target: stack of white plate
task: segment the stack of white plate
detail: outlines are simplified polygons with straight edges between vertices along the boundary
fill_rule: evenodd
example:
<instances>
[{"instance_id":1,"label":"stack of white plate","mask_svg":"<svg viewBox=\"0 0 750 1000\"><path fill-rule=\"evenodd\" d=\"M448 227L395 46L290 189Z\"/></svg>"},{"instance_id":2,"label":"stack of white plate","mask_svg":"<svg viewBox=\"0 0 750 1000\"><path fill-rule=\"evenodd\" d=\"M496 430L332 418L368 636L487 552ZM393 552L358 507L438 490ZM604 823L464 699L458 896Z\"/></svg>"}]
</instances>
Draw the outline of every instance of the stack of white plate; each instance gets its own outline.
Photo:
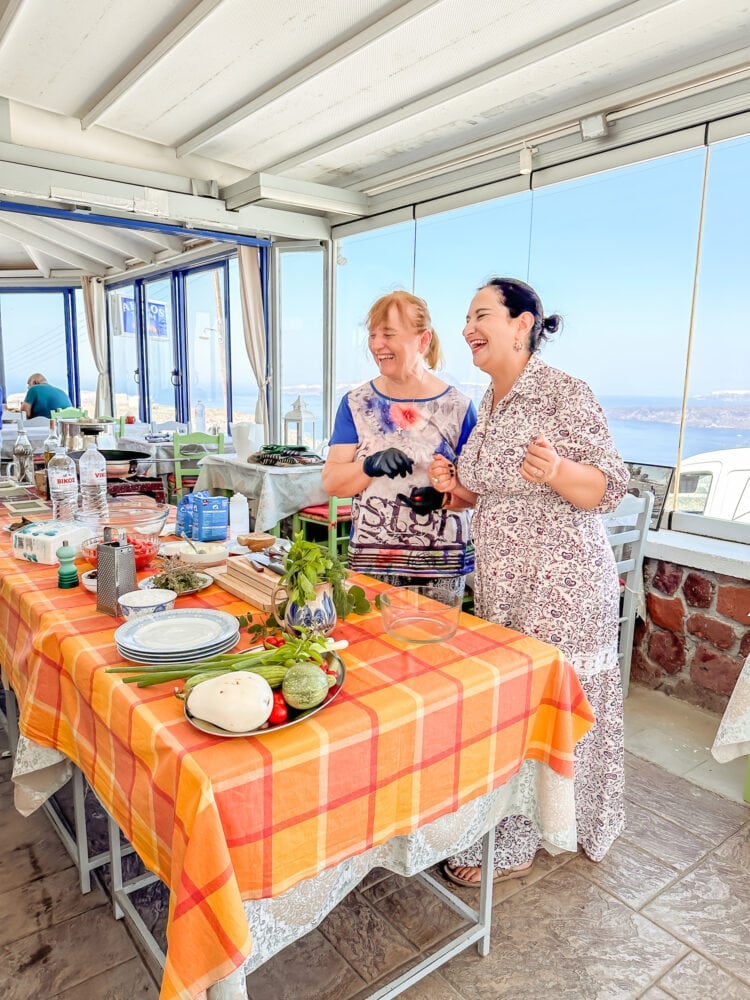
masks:
<instances>
[{"instance_id":1,"label":"stack of white plate","mask_svg":"<svg viewBox=\"0 0 750 1000\"><path fill-rule=\"evenodd\" d=\"M147 664L163 664L197 662L226 651L234 647L239 640L239 627L237 618L224 612L205 609L182 609L157 613L127 622L114 632L116 646L122 657L133 662Z\"/></svg>"}]
</instances>

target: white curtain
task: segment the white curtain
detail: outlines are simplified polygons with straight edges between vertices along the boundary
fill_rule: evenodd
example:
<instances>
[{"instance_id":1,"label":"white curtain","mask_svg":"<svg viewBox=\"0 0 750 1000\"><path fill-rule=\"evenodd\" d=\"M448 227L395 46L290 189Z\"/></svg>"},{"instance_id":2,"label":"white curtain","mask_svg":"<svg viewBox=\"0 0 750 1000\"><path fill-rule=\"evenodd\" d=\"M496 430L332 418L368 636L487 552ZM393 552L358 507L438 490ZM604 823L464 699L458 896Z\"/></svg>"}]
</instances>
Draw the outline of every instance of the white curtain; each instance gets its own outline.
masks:
<instances>
[{"instance_id":1,"label":"white curtain","mask_svg":"<svg viewBox=\"0 0 750 1000\"><path fill-rule=\"evenodd\" d=\"M114 416L108 369L108 353L106 319L105 311L106 307L104 285L101 278L89 276L82 276L82 289L88 335L94 361L98 374L96 391L95 410L91 416Z\"/></svg>"},{"instance_id":2,"label":"white curtain","mask_svg":"<svg viewBox=\"0 0 750 1000\"><path fill-rule=\"evenodd\" d=\"M241 297L245 345L258 388L258 399L255 416L256 423L263 427L263 441L268 442L270 431L266 389L269 380L266 375L266 336L260 275L259 252L256 248L248 246L240 246L238 252Z\"/></svg>"}]
</instances>

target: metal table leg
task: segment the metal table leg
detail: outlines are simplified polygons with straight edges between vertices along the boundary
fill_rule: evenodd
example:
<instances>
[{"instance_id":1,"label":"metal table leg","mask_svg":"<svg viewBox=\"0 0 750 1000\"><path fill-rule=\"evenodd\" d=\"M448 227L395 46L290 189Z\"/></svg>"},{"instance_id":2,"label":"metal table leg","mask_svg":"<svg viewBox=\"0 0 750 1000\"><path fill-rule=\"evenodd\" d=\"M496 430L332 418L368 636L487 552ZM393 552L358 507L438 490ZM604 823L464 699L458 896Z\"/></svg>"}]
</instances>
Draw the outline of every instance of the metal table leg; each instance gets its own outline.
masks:
<instances>
[{"instance_id":1,"label":"metal table leg","mask_svg":"<svg viewBox=\"0 0 750 1000\"><path fill-rule=\"evenodd\" d=\"M383 1000L397 996L418 982L465 949L476 943L479 954L484 957L489 953L492 909L493 865L483 864L480 886L479 910L475 910L465 904L451 893L443 884L424 872L416 876L458 914L471 921L472 926L457 936L430 956L370 995L369 1000ZM485 834L482 842L483 858L492 858L494 854L494 837L495 831L494 827Z\"/></svg>"}]
</instances>

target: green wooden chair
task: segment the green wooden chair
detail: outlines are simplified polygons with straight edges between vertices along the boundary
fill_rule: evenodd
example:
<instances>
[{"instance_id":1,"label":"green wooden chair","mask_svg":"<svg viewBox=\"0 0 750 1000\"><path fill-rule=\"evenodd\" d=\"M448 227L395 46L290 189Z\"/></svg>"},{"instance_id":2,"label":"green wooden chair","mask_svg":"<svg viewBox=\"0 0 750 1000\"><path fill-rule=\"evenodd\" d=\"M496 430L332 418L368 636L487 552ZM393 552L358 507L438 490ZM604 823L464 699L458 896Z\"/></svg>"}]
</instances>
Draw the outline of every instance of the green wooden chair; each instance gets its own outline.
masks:
<instances>
[{"instance_id":1,"label":"green wooden chair","mask_svg":"<svg viewBox=\"0 0 750 1000\"><path fill-rule=\"evenodd\" d=\"M351 521L351 499L331 497L327 504L314 505L304 508L293 515L292 529L295 536L301 529L304 539L316 541L328 550L330 555L338 555L342 562L347 563Z\"/></svg>"},{"instance_id":2,"label":"green wooden chair","mask_svg":"<svg viewBox=\"0 0 750 1000\"><path fill-rule=\"evenodd\" d=\"M224 454L224 434L195 433L173 436L174 460L174 472L168 479L170 502L177 502L186 493L192 492L199 473L198 462L206 453Z\"/></svg>"},{"instance_id":3,"label":"green wooden chair","mask_svg":"<svg viewBox=\"0 0 750 1000\"><path fill-rule=\"evenodd\" d=\"M72 407L63 408L51 411L51 418L56 420L59 419L88 419L88 411L70 406Z\"/></svg>"}]
</instances>

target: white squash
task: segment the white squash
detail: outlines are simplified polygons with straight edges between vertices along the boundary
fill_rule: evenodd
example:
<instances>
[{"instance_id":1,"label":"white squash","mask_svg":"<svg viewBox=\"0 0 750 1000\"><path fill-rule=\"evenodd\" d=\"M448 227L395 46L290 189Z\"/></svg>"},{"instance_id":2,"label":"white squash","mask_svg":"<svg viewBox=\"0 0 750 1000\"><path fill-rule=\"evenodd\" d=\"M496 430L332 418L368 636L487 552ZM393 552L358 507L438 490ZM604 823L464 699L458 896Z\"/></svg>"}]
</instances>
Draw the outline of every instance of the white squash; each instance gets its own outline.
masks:
<instances>
[{"instance_id":1,"label":"white squash","mask_svg":"<svg viewBox=\"0 0 750 1000\"><path fill-rule=\"evenodd\" d=\"M264 677L249 671L235 671L208 679L196 685L187 696L187 708L192 716L232 732L243 732L259 728L269 719L273 706L273 691Z\"/></svg>"}]
</instances>

